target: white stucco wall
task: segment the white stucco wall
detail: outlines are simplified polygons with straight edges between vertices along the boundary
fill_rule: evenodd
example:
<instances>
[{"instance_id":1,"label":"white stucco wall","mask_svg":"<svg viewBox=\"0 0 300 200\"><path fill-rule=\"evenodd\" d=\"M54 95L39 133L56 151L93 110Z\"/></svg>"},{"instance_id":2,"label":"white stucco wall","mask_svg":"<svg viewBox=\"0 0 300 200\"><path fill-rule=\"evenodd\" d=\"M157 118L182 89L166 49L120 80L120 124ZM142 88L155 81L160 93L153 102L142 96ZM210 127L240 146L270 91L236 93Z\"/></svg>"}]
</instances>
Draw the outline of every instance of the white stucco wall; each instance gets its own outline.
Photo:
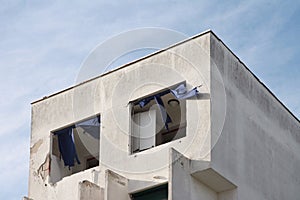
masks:
<instances>
[{"instance_id":1,"label":"white stucco wall","mask_svg":"<svg viewBox=\"0 0 300 200\"><path fill-rule=\"evenodd\" d=\"M130 179L159 182L168 180L169 147L175 147L189 157L210 160L210 101L207 97L210 92L210 60L208 55L209 51L209 33L188 42L184 43L150 57L134 63L110 73L105 74L97 78L38 101L32 104L32 121L31 146L34 151L31 153L30 164L29 197L35 199L47 198L52 199L78 199L78 183L85 179L91 182L95 179L91 169L64 178L53 185L49 181L49 177L43 180L37 171L44 161L50 151L50 139L51 131L68 126L73 123L100 113L101 117L100 140L100 164L97 183L100 187L105 188L105 170L110 169ZM131 155L130 150L130 106L129 102L165 88L178 84L185 80L189 89L195 86L202 85L199 90L206 95L193 100L187 100L186 104L187 132L185 137L169 143L161 145L149 150Z\"/></svg>"},{"instance_id":2,"label":"white stucco wall","mask_svg":"<svg viewBox=\"0 0 300 200\"><path fill-rule=\"evenodd\" d=\"M298 199L300 196L300 173L298 172L300 168L300 125L298 120L294 117L288 111L270 92L244 65L239 59L230 52L216 36L212 35L211 40L211 69L212 73L211 84L212 132L219 136L218 140L212 151L212 166L227 177L231 179L238 187L237 192L238 199L248 200L253 199L270 199L274 200L291 199ZM219 113L224 112L223 107L219 105L226 105L224 121L223 126L218 127L218 123ZM219 77L221 73L222 82L224 87L220 87ZM225 92L226 99L219 98L220 94Z\"/></svg>"},{"instance_id":3,"label":"white stucco wall","mask_svg":"<svg viewBox=\"0 0 300 200\"><path fill-rule=\"evenodd\" d=\"M155 184L168 181L172 188L176 189L170 198L177 199L185 197L191 199L205 198L218 200L241 199L297 199L300 195L300 172L300 128L299 121L290 114L283 106L224 45L212 32L208 31L181 44L175 46L84 83L33 103L32 108L31 145L29 191L29 197L35 199L79 199L79 182L87 180L104 188L109 181L104 172L109 169L126 178L131 184L127 190L131 188L138 188L145 183ZM187 136L172 142L135 154L130 153L131 108L129 102L178 83L185 81L189 87L201 85L199 99L187 100L186 105ZM100 113L101 117L100 138L100 166L94 169L90 169L64 178L53 185L49 181L49 175L44 180L37 171L50 153L50 132ZM210 181L204 183L209 175L195 171L191 172L185 166L190 166L191 161L203 161L208 162L214 177L221 178L227 180L234 185L235 189L220 192L212 187ZM169 150L171 146L185 156L182 164L169 158ZM180 181L186 181L190 187L181 187ZM201 190L201 194L195 193ZM113 191L112 186L109 191Z\"/></svg>"},{"instance_id":4,"label":"white stucco wall","mask_svg":"<svg viewBox=\"0 0 300 200\"><path fill-rule=\"evenodd\" d=\"M218 195L216 191L206 185L202 182L201 182L191 175L191 168L192 163L191 160L185 157L179 153L174 150L170 150L170 158L171 164L169 174L170 172L169 179L170 179L169 184L169 200L180 200L184 199L195 200L203 199L208 200L218 200Z\"/></svg>"}]
</instances>

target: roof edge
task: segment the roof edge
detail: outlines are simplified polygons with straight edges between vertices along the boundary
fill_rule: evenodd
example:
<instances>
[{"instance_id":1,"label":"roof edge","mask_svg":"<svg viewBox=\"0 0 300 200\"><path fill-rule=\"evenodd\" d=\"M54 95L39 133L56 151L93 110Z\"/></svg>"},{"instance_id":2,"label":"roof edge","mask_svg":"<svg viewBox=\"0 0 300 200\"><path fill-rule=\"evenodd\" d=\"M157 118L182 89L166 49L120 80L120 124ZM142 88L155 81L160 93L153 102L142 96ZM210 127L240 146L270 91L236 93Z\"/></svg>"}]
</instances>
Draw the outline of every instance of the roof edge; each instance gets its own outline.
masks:
<instances>
[{"instance_id":1,"label":"roof edge","mask_svg":"<svg viewBox=\"0 0 300 200\"><path fill-rule=\"evenodd\" d=\"M214 32L210 30L210 33L223 45L245 68L258 82L260 84L275 98L275 100L279 102L281 106L283 106L284 109L299 123L300 123L300 119L297 118L283 102L267 87L252 71L247 67L245 63L241 61L239 57L221 40Z\"/></svg>"},{"instance_id":2,"label":"roof edge","mask_svg":"<svg viewBox=\"0 0 300 200\"><path fill-rule=\"evenodd\" d=\"M89 79L80 83L74 85L70 87L64 89L60 91L53 93L48 96L45 96L39 99L32 102L31 101L31 105L42 101L57 95L64 92L75 88L79 86L92 81L99 78L107 75L114 72L122 69L128 67L128 66L146 59L158 54L166 51L170 49L180 45L194 39L198 37L200 37L206 34L211 33L216 36L211 29L209 29L207 30L202 32L187 38L187 39L180 41L172 45L159 50L147 55L122 65L119 67L109 71L105 72L104 73Z\"/></svg>"},{"instance_id":3,"label":"roof edge","mask_svg":"<svg viewBox=\"0 0 300 200\"><path fill-rule=\"evenodd\" d=\"M272 95L294 119L299 123L300 123L300 121L289 109L283 102L278 99L275 95L258 77L247 67L245 63L241 61L237 55L210 29L207 30L202 32L188 38L184 40L178 42L172 45L165 48L159 50L150 54L137 59L127 63L119 67L109 71L105 72L104 73L87 80L67 88L60 91L54 93L48 96L44 96L44 97L35 101L31 102L31 105L52 97L64 92L75 88L99 78L105 76L118 70L120 70L129 66L133 64L141 61L168 50L175 47L194 39L202 36L206 34L211 33L231 54L244 66L246 70L250 72L250 73L258 82L260 84Z\"/></svg>"}]
</instances>

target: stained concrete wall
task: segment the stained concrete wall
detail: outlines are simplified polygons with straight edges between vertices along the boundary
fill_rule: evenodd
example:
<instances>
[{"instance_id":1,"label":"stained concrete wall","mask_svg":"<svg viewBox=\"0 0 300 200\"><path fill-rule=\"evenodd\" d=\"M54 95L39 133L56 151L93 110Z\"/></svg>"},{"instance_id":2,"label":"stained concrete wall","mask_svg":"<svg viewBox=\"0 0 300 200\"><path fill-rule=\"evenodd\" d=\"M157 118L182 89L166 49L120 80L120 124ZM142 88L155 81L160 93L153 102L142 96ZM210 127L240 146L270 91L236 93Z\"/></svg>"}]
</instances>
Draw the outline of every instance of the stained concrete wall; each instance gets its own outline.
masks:
<instances>
[{"instance_id":1,"label":"stained concrete wall","mask_svg":"<svg viewBox=\"0 0 300 200\"><path fill-rule=\"evenodd\" d=\"M106 178L105 183L106 181L105 188L105 200L116 200L114 199L123 200L130 200L130 197L128 193L128 179L113 172L109 170L107 170L106 173Z\"/></svg>"},{"instance_id":2,"label":"stained concrete wall","mask_svg":"<svg viewBox=\"0 0 300 200\"><path fill-rule=\"evenodd\" d=\"M212 135L217 142L212 151L211 164L214 168L230 179L238 186L237 191L237 197L244 200L251 199L270 199L274 200L291 199L298 199L300 196L300 126L299 122L244 65L215 35L212 35L210 42L211 54L211 81ZM225 106L224 122L219 117L220 113L224 113L224 104ZM225 98L220 98L220 94L225 94Z\"/></svg>"},{"instance_id":3,"label":"stained concrete wall","mask_svg":"<svg viewBox=\"0 0 300 200\"><path fill-rule=\"evenodd\" d=\"M84 85L81 85L80 90L68 90L68 92L63 92L56 95L52 98L45 99L37 103L32 104L31 140L30 166L29 181L29 187L28 196L33 199L68 199L72 200L80 198L79 197L78 183L87 180L93 183L94 177L93 169L89 169L77 174L65 177L62 181L52 184L51 177L49 177L49 173L43 178L39 170L49 155L51 156L51 160L55 158L51 154L51 132L58 129L69 126L75 122L89 117L97 113L93 108L94 104L100 101L95 97L91 97L92 91L98 86L88 83ZM82 95L82 99L77 97L75 101L73 97L78 91ZM78 103L76 112L74 113L73 107L77 101L82 102L82 104Z\"/></svg>"},{"instance_id":4,"label":"stained concrete wall","mask_svg":"<svg viewBox=\"0 0 300 200\"><path fill-rule=\"evenodd\" d=\"M299 195L299 174L296 170L300 168L299 131L299 123L277 100L213 34L209 31L176 46L128 65L89 81L36 102L32 103L32 116L29 197L33 199L78 199L80 194L78 184L86 179L105 189L105 170L110 169L131 180L159 183L170 178L175 189L183 193L173 194L185 198L198 199L196 192L199 188L204 188L211 199L296 199ZM185 80L190 90L193 86L202 85L199 98L186 101L187 136L178 140L135 154L130 154L131 110L129 102L168 87L177 84ZM47 171L40 175L39 171L50 153L50 137L52 131L65 127L75 122L100 113L101 117L100 152L100 166L95 169L91 169L64 178L53 185L50 180ZM212 175L225 177L238 187L234 190L218 192L203 183L206 175L201 173L192 177L179 162L174 165L174 177L170 177L169 170L169 150L172 146L188 159L208 162L212 169ZM184 176L193 189L180 187L180 181ZM180 196L187 191L193 192L185 197Z\"/></svg>"},{"instance_id":5,"label":"stained concrete wall","mask_svg":"<svg viewBox=\"0 0 300 200\"><path fill-rule=\"evenodd\" d=\"M210 160L210 102L209 98L210 88L210 60L208 55L210 38L209 34L204 34L187 43L183 43L144 59L79 85L32 103L31 146L32 151L30 156L29 197L35 199L79 199L78 183L86 180L105 188L105 169L111 169L130 179L154 182L161 182L161 180L168 180L168 152L170 147L175 147L189 157ZM187 82L188 90L195 86L202 85L199 90L205 95L193 100L187 100L186 104L187 136L172 142L135 154L130 154L131 111L129 102L179 83L183 81ZM100 138L100 165L97 169L97 183L92 169L66 177L54 184L51 183L51 177L42 178L38 170L49 154L51 156L51 132L70 125L76 122L100 113L101 117Z\"/></svg>"},{"instance_id":6,"label":"stained concrete wall","mask_svg":"<svg viewBox=\"0 0 300 200\"><path fill-rule=\"evenodd\" d=\"M196 160L187 158L182 154L174 149L170 149L169 188L169 200L179 200L183 199L196 200L200 199L213 200L237 200L237 186L233 183L226 177L225 177L213 168L210 161Z\"/></svg>"},{"instance_id":7,"label":"stained concrete wall","mask_svg":"<svg viewBox=\"0 0 300 200\"><path fill-rule=\"evenodd\" d=\"M95 184L88 181L84 181L79 183L79 200L104 200L104 189L99 187L99 186Z\"/></svg>"},{"instance_id":8,"label":"stained concrete wall","mask_svg":"<svg viewBox=\"0 0 300 200\"><path fill-rule=\"evenodd\" d=\"M185 157L181 154L174 150L170 150L170 160L171 166L170 164L169 187L169 200L180 200L184 199L195 200L203 199L208 200L218 200L217 192L216 192L206 185L195 178L195 177L191 176L191 160Z\"/></svg>"}]
</instances>

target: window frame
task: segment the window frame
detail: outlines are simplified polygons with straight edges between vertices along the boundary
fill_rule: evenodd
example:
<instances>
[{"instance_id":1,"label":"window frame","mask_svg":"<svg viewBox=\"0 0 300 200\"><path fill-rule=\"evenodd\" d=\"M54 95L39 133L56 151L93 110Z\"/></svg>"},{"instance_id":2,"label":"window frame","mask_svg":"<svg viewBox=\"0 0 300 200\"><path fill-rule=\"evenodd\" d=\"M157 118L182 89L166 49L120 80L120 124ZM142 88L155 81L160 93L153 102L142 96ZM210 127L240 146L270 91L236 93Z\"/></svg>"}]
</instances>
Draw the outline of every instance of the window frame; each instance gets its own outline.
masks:
<instances>
[{"instance_id":1,"label":"window frame","mask_svg":"<svg viewBox=\"0 0 300 200\"><path fill-rule=\"evenodd\" d=\"M130 194L130 196L131 200L139 200L143 199L148 200L148 199L155 200L157 199L153 199L153 195L157 194L159 199L156 200L161 200L168 199L169 194L168 187L168 183L164 183L160 185L159 185L149 188L146 189L141 191ZM150 197L148 196L146 195L150 195ZM163 195L163 197L160 196Z\"/></svg>"},{"instance_id":2,"label":"window frame","mask_svg":"<svg viewBox=\"0 0 300 200\"><path fill-rule=\"evenodd\" d=\"M184 121L179 123L179 125L178 129L175 129L163 132L161 131L158 133L155 132L154 137L155 137L155 141L153 146L145 149L134 151L134 146L133 127L134 119L133 121L134 110L134 106L136 106L136 103L144 99L169 90L174 88L182 84L186 85L186 81L182 81L169 87L164 88L151 93L136 99L129 102L129 111L130 115L129 120L130 125L129 126L130 130L129 139L130 142L128 146L129 146L129 155L131 155L146 151L153 148L166 144L170 143L187 136L187 123L186 119L187 113L186 102L184 104ZM159 134L163 135L176 131L175 135L177 134L179 130L183 130L184 134L184 135L176 139L165 142L157 143L157 135ZM186 101L185 99L183 100L180 101ZM182 112L181 115L183 114Z\"/></svg>"},{"instance_id":3,"label":"window frame","mask_svg":"<svg viewBox=\"0 0 300 200\"><path fill-rule=\"evenodd\" d=\"M87 164L86 160L93 157L99 160L100 160L100 156L101 124L101 115L102 114L98 113L91 116L74 122L56 129L50 132L50 154L51 160L50 165L51 167L54 161L52 160L57 160L59 159L61 163L57 163L57 168L61 168L62 165L62 169L59 169L64 171L68 166L65 166L60 150L58 146L58 139L56 133L62 130L70 128L75 129L76 129L76 125L89 120L96 119L98 120L99 126L99 138L94 138L91 134L89 135L97 140L98 140L98 146L99 146L97 150L98 151L94 156L91 152L89 155L83 155L82 160L80 160L83 169L79 170L75 168L78 164L75 160L74 167L69 168L70 173L63 175L61 170L58 174L61 174L60 177L53 180L53 171L50 170L49 176L50 178L50 182L54 183L58 182L64 178L75 174L80 173L86 170L91 169L99 166L96 166L88 168L88 162ZM78 145L83 145L81 144L76 143L75 137L73 134L75 149L79 148L78 147ZM55 149L57 150L58 154L56 154L53 150L55 143L54 145L54 141L55 139L57 143ZM79 134L77 131L77 135Z\"/></svg>"}]
</instances>

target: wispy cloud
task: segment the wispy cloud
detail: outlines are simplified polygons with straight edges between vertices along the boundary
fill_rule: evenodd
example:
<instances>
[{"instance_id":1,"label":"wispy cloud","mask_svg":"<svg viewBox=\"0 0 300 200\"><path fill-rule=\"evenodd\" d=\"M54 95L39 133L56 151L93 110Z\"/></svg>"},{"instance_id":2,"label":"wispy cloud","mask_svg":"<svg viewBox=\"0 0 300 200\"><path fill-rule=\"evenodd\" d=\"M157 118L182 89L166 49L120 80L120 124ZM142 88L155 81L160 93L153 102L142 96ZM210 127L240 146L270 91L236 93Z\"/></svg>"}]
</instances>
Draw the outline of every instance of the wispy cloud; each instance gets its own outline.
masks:
<instances>
[{"instance_id":1,"label":"wispy cloud","mask_svg":"<svg viewBox=\"0 0 300 200\"><path fill-rule=\"evenodd\" d=\"M292 40L300 35L299 24L299 3L292 1L277 1L273 2L249 1L240 2L232 1L195 1L183 2L175 0L166 2L156 1L124 1L116 2L90 1L86 2L82 1L30 1L17 0L13 1L1 1L0 14L0 71L1 84L0 115L0 155L2 159L0 166L0 176L2 180L10 180L0 182L0 199L17 199L26 194L27 187L30 111L30 102L36 99L72 85L75 81L81 63L91 50L100 42L107 38L120 32L139 27L163 27L177 30L189 35L195 34L209 28L213 29L225 42L279 97L298 117L300 116L299 99L299 60L297 56L299 51L298 43Z\"/></svg>"},{"instance_id":2,"label":"wispy cloud","mask_svg":"<svg viewBox=\"0 0 300 200\"><path fill-rule=\"evenodd\" d=\"M219 4L216 9L217 11L212 14L207 21L220 35L223 40L240 58L279 98L296 116L300 117L299 102L298 104L300 90L298 85L300 85L299 72L298 56L299 49L298 44L295 40L300 32L300 27L298 21L300 17L300 3L293 1L275 1L271 2L253 1L242 1L237 3Z\"/></svg>"}]
</instances>

